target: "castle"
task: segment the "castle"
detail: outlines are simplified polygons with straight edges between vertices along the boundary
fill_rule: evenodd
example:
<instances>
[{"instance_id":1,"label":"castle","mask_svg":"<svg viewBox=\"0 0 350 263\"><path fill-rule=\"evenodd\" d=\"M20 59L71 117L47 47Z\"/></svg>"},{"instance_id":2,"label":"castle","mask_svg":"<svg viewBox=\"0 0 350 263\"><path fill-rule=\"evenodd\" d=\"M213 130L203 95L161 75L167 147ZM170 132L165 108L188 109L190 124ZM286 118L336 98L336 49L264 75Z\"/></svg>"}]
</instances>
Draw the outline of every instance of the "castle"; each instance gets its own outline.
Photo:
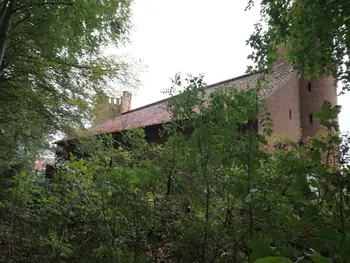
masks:
<instances>
[{"instance_id":1,"label":"castle","mask_svg":"<svg viewBox=\"0 0 350 263\"><path fill-rule=\"evenodd\" d=\"M314 116L314 111L319 109L325 100L331 103L333 106L337 104L337 97L334 78L327 76L319 77L308 80L303 78L292 65L279 61L279 63L274 65L272 74L267 77L268 83L265 88L261 89L259 96L266 101L267 110L270 112L274 125L272 137L286 136L294 141L305 140L307 137L316 135L322 128L319 122ZM117 136L122 131L139 127L143 127L146 134L146 138L149 143L164 143L166 139L160 135L160 131L163 124L171 121L171 116L166 107L167 99L156 102L136 109L130 110L132 95L128 92L124 91L121 99L114 98L110 98L104 103L103 112L105 119L101 121L96 121L94 126L88 130L88 135L92 136L104 133L110 133ZM207 86L206 91L207 95L220 88L234 86L238 89L245 89L247 86L254 87L259 77L259 73L255 74L247 74ZM73 138L66 138L57 142L58 145L65 146L71 144ZM259 127L255 127L256 131L259 132Z\"/></svg>"}]
</instances>

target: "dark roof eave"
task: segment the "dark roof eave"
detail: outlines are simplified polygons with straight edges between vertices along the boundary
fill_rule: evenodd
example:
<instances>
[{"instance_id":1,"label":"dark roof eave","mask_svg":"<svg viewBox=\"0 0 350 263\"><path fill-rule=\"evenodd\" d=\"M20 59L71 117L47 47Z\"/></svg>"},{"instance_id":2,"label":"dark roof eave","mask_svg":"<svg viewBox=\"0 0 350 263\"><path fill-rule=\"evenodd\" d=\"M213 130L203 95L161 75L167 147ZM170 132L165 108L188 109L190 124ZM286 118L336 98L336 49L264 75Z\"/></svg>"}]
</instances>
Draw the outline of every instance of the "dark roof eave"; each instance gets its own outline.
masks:
<instances>
[{"instance_id":1,"label":"dark roof eave","mask_svg":"<svg viewBox=\"0 0 350 263\"><path fill-rule=\"evenodd\" d=\"M169 121L170 122L156 123L151 125L143 126L132 128L124 129L126 130L117 131L103 132L91 135L92 136L97 136L103 134L107 134L120 133L124 131L130 130L138 128L144 128L151 127L159 125L163 125L171 122ZM78 140L78 138L76 137L69 137L67 138L63 138L52 143L59 145L70 141Z\"/></svg>"}]
</instances>

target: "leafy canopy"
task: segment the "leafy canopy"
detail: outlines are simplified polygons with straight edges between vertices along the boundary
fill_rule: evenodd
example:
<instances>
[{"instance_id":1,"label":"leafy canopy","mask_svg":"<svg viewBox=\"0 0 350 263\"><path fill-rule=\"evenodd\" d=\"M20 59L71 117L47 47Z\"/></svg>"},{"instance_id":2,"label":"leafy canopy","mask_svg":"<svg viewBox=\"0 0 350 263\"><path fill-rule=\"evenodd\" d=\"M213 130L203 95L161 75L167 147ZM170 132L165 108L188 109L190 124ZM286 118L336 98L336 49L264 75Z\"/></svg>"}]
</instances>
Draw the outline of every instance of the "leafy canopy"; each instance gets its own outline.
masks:
<instances>
[{"instance_id":1,"label":"leafy canopy","mask_svg":"<svg viewBox=\"0 0 350 263\"><path fill-rule=\"evenodd\" d=\"M130 10L131 0L121 0L92 1L88 0L31 1L3 0L0 3L0 53L4 53L0 60L0 131L1 159L9 162L22 157L16 152L31 151L37 149L36 145L41 146L39 142L48 135L60 131L67 131L71 127L79 127L84 120L90 117L90 105L96 93L116 92L116 88L122 85L132 88L134 77L129 69L129 65L121 59L104 56L103 47L110 46L116 47L126 41L130 27Z\"/></svg>"},{"instance_id":2,"label":"leafy canopy","mask_svg":"<svg viewBox=\"0 0 350 263\"><path fill-rule=\"evenodd\" d=\"M343 90L349 90L350 86L350 70L349 66L350 38L349 24L350 10L350 5L349 1L341 0L265 0L260 2L261 6L260 18L259 22L255 24L255 30L247 42L251 47L255 49L251 57L257 64L257 68L263 69L277 59L277 50L283 45L286 49L284 56L297 67L300 73L308 77L312 77L322 75L332 75L339 81L343 83ZM249 0L247 9L250 9L254 4L258 4L259 1Z\"/></svg>"}]
</instances>

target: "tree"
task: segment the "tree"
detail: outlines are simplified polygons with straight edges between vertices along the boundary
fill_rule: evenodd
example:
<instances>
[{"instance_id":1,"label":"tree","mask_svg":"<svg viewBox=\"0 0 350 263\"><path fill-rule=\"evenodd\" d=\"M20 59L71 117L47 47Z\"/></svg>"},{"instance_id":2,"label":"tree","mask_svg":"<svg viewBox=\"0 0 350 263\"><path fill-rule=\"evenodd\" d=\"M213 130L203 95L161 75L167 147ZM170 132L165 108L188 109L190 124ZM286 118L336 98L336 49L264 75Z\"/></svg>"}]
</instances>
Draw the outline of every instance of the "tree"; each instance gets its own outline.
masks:
<instances>
[{"instance_id":1,"label":"tree","mask_svg":"<svg viewBox=\"0 0 350 263\"><path fill-rule=\"evenodd\" d=\"M266 132L259 135L249 128L260 103L257 99L256 88L240 92L233 87L219 90L207 96L203 92L205 85L201 76L182 80L178 75L174 80L171 92L184 82L184 92L170 100L168 106L175 121L164 126L164 132L168 139L166 145L149 145L142 129L129 130L123 133L118 141L107 135L82 139L76 151L80 156L74 156L58 171L53 179L48 180L30 172L18 174L11 180L12 185L2 199L0 246L0 260L22 262L179 262L233 262L237 263L264 262L347 262L350 257L348 247L350 243L348 222L350 218L348 135L340 147L342 168L329 157L336 153L339 146L338 126L335 120L340 110L336 107L330 108L327 102L315 115L327 129L323 136L310 139L310 144L301 145L287 140L280 140L275 146L275 151L268 153L262 150L269 133L269 118L260 118L267 126ZM241 126L246 127L246 132L242 133Z\"/></svg>"},{"instance_id":2,"label":"tree","mask_svg":"<svg viewBox=\"0 0 350 263\"><path fill-rule=\"evenodd\" d=\"M2 0L0 4L0 100L0 141L0 145L6 145L6 151L2 149L1 160L16 160L19 156L20 149L28 150L44 137L57 131L63 131L72 126L78 126L85 118L89 118L89 106L96 92L115 92L115 83L132 86L133 77L128 69L129 65L118 58L104 57L103 48L108 45L117 46L125 41L130 27L130 0L89 1L85 0L39 1Z\"/></svg>"},{"instance_id":3,"label":"tree","mask_svg":"<svg viewBox=\"0 0 350 263\"><path fill-rule=\"evenodd\" d=\"M271 66L272 62L276 60L278 48L282 45L286 48L286 52L284 56L297 67L300 73L307 77L311 77L323 75L332 75L338 81L343 82L343 90L349 90L350 86L350 70L349 66L350 38L349 21L350 13L349 9L350 5L349 1L339 0L335 1L329 0L267 0L261 2L261 17L259 21L255 26L255 31L248 40L248 44L255 50L251 57L257 63L257 68L263 69L267 66ZM254 0L249 0L247 8L248 10L257 2Z\"/></svg>"}]
</instances>

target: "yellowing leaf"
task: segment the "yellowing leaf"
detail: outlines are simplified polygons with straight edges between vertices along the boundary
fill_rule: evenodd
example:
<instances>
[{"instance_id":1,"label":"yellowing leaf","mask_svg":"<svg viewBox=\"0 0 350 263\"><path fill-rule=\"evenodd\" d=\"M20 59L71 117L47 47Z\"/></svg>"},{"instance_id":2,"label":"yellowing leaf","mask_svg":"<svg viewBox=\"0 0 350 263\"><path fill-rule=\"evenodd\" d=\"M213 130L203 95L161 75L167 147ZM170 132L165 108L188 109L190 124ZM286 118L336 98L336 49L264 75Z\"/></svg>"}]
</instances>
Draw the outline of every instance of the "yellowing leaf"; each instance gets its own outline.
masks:
<instances>
[{"instance_id":1,"label":"yellowing leaf","mask_svg":"<svg viewBox=\"0 0 350 263\"><path fill-rule=\"evenodd\" d=\"M255 261L254 263L290 263L291 261L283 257L264 257L266 258L261 258Z\"/></svg>"}]
</instances>

